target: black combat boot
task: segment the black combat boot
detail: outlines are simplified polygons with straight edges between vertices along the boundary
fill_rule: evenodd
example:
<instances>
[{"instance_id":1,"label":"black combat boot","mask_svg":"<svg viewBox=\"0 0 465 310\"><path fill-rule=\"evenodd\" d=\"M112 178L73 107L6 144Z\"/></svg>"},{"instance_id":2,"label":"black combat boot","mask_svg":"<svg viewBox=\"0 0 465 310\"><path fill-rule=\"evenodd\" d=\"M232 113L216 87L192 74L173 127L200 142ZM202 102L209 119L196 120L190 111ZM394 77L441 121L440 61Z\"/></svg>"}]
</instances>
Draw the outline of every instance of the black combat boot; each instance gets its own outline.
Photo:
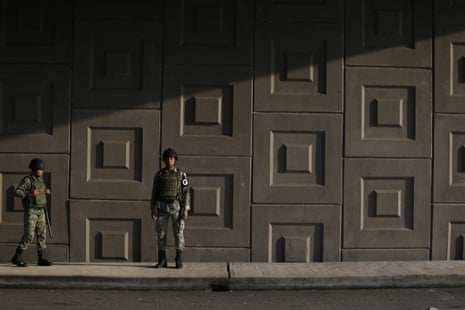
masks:
<instances>
[{"instance_id":1,"label":"black combat boot","mask_svg":"<svg viewBox=\"0 0 465 310\"><path fill-rule=\"evenodd\" d=\"M157 265L153 266L156 268L165 268L167 267L166 252L164 251L158 251L158 261Z\"/></svg>"},{"instance_id":2,"label":"black combat boot","mask_svg":"<svg viewBox=\"0 0 465 310\"><path fill-rule=\"evenodd\" d=\"M21 258L21 255L23 251L19 248L17 248L15 254L11 260L12 263L19 267L27 267L27 263Z\"/></svg>"},{"instance_id":3,"label":"black combat boot","mask_svg":"<svg viewBox=\"0 0 465 310\"><path fill-rule=\"evenodd\" d=\"M178 250L176 250L176 255L175 259L176 267L177 269L181 269L183 268L182 255L182 251Z\"/></svg>"},{"instance_id":4,"label":"black combat boot","mask_svg":"<svg viewBox=\"0 0 465 310\"><path fill-rule=\"evenodd\" d=\"M38 266L51 266L52 264L52 262L51 262L45 258L45 250L41 250L43 251L38 251Z\"/></svg>"}]
</instances>

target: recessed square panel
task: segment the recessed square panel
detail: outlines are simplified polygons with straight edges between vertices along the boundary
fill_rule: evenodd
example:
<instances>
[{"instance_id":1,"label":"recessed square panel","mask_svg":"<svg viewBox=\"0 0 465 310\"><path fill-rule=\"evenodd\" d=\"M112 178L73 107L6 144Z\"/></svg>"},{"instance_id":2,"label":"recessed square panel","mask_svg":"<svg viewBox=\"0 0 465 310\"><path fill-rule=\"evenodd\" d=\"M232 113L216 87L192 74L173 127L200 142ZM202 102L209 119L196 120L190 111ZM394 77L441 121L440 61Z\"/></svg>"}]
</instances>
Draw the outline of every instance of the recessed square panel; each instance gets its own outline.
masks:
<instances>
[{"instance_id":1,"label":"recessed square panel","mask_svg":"<svg viewBox=\"0 0 465 310\"><path fill-rule=\"evenodd\" d=\"M142 139L143 128L120 128L90 127L87 143L89 149L86 178L88 182L113 182L117 179L127 182L142 182L142 169L141 162L143 150L142 147Z\"/></svg>"},{"instance_id":2,"label":"recessed square panel","mask_svg":"<svg viewBox=\"0 0 465 310\"><path fill-rule=\"evenodd\" d=\"M336 0L300 0L296 1L280 0L256 0L256 13L258 21L277 22L302 21L322 21L335 22L343 19L343 2Z\"/></svg>"},{"instance_id":3,"label":"recessed square panel","mask_svg":"<svg viewBox=\"0 0 465 310\"><path fill-rule=\"evenodd\" d=\"M0 69L0 113L0 149L7 150L11 152L69 152L70 86L70 68L65 66L20 65L2 65Z\"/></svg>"},{"instance_id":4,"label":"recessed square panel","mask_svg":"<svg viewBox=\"0 0 465 310\"><path fill-rule=\"evenodd\" d=\"M53 233L53 239L47 238L47 245L52 247L56 244L68 244L68 229L67 206L69 198L68 190L69 178L68 172L69 162L69 157L66 155L58 155L30 153L32 154L4 154L0 155L0 243L9 243L17 245L24 231L24 208L21 199L17 198L14 193L16 188L23 178L30 174L29 164L32 159L38 157L45 161L46 167L44 174L44 183L52 190L52 195L48 196L47 206L52 225Z\"/></svg>"},{"instance_id":5,"label":"recessed square panel","mask_svg":"<svg viewBox=\"0 0 465 310\"><path fill-rule=\"evenodd\" d=\"M414 29L412 28L414 16L413 15L414 12L412 7L413 1L391 1L390 5L376 3L367 1L364 7L364 17L367 24L373 25L373 27L365 26L364 31L365 37L364 48L384 48L393 46L397 46L405 48L414 48Z\"/></svg>"},{"instance_id":6,"label":"recessed square panel","mask_svg":"<svg viewBox=\"0 0 465 310\"><path fill-rule=\"evenodd\" d=\"M270 172L270 187L282 186L286 184L290 184L302 186L325 186L325 135L324 131L304 131L300 132L282 131L276 131L270 132L270 142L271 146L270 153L270 162L273 166Z\"/></svg>"},{"instance_id":7,"label":"recessed square panel","mask_svg":"<svg viewBox=\"0 0 465 310\"><path fill-rule=\"evenodd\" d=\"M161 28L160 21L118 21L102 20L100 21L80 21L76 23L76 28L74 62L81 64L75 67L74 74L73 105L78 107L131 108L141 107L148 108L156 108L160 106L161 68Z\"/></svg>"},{"instance_id":8,"label":"recessed square panel","mask_svg":"<svg viewBox=\"0 0 465 310\"><path fill-rule=\"evenodd\" d=\"M168 66L165 71L165 84L162 114L164 120L171 120L163 123L163 139L180 154L199 155L251 155L252 79L252 74L249 68L242 67L210 66L197 67L193 66Z\"/></svg>"},{"instance_id":9,"label":"recessed square panel","mask_svg":"<svg viewBox=\"0 0 465 310\"><path fill-rule=\"evenodd\" d=\"M342 30L339 25L313 25L312 24L257 24L256 36L257 40L255 52L256 53L255 76L255 111L294 111L315 112L319 111L330 112L342 111L342 94L341 90L343 77L342 64Z\"/></svg>"},{"instance_id":10,"label":"recessed square panel","mask_svg":"<svg viewBox=\"0 0 465 310\"><path fill-rule=\"evenodd\" d=\"M362 181L361 190L362 199L361 204L361 223L362 231L375 230L413 230L413 221L414 205L412 187L413 189L413 179L408 177L402 178L368 178L363 177Z\"/></svg>"},{"instance_id":11,"label":"recessed square panel","mask_svg":"<svg viewBox=\"0 0 465 310\"><path fill-rule=\"evenodd\" d=\"M191 213L196 216L201 217L204 221L208 222L208 226L212 228L216 227L221 229L228 228L232 229L234 224L233 219L234 205L232 200L233 186L233 176L229 174L218 174L205 176L201 174L190 173L188 176L192 192L191 207Z\"/></svg>"},{"instance_id":12,"label":"recessed square panel","mask_svg":"<svg viewBox=\"0 0 465 310\"><path fill-rule=\"evenodd\" d=\"M435 116L435 138L434 153L435 162L434 169L434 202L465 202L465 151L464 147L465 143L465 118L460 115L438 115Z\"/></svg>"},{"instance_id":13,"label":"recessed square panel","mask_svg":"<svg viewBox=\"0 0 465 310\"><path fill-rule=\"evenodd\" d=\"M438 55L435 59L435 79L440 82L435 84L435 111L447 113L464 113L465 109L463 102L465 95L465 32L461 26L441 26L437 31L435 42L436 54Z\"/></svg>"},{"instance_id":14,"label":"recessed square panel","mask_svg":"<svg viewBox=\"0 0 465 310\"><path fill-rule=\"evenodd\" d=\"M252 261L257 262L308 262L339 261L340 255L339 251L340 239L340 207L332 205L295 206L285 205L254 205L252 211Z\"/></svg>"},{"instance_id":15,"label":"recessed square panel","mask_svg":"<svg viewBox=\"0 0 465 310\"><path fill-rule=\"evenodd\" d=\"M328 203L340 201L341 183L342 174L341 169L342 150L341 149L342 121L340 116L332 115L317 115L265 114L255 114L254 148L253 199L255 203L263 202L274 203Z\"/></svg>"},{"instance_id":16,"label":"recessed square panel","mask_svg":"<svg viewBox=\"0 0 465 310\"><path fill-rule=\"evenodd\" d=\"M432 130L431 121L432 109L431 86L431 75L429 71L406 69L385 69L349 68L347 72L346 99L346 154L350 156L395 157L431 157Z\"/></svg>"},{"instance_id":17,"label":"recessed square panel","mask_svg":"<svg viewBox=\"0 0 465 310\"><path fill-rule=\"evenodd\" d=\"M107 201L71 200L69 208L70 216L70 231L70 260L76 262L134 261L154 261L155 257L155 246L153 241L155 236L155 227L147 213L147 206L146 202L128 201Z\"/></svg>"},{"instance_id":18,"label":"recessed square panel","mask_svg":"<svg viewBox=\"0 0 465 310\"><path fill-rule=\"evenodd\" d=\"M46 0L38 1L16 0L3 0L0 6L0 14L3 18L0 27L0 58L3 63L67 63L71 62L72 49L72 31L73 21L72 17L73 7L73 1L69 0L58 1Z\"/></svg>"},{"instance_id":19,"label":"recessed square panel","mask_svg":"<svg viewBox=\"0 0 465 310\"><path fill-rule=\"evenodd\" d=\"M418 1L414 0L406 1L402 0L384 1L358 0L352 2L346 8L346 64L353 65L391 66L406 67L432 67L432 5L431 0L425 1Z\"/></svg>"},{"instance_id":20,"label":"recessed square panel","mask_svg":"<svg viewBox=\"0 0 465 310\"><path fill-rule=\"evenodd\" d=\"M388 159L345 159L344 186L344 248L371 248L428 247L430 231L430 205L431 161L424 159L408 159L404 160Z\"/></svg>"},{"instance_id":21,"label":"recessed square panel","mask_svg":"<svg viewBox=\"0 0 465 310\"><path fill-rule=\"evenodd\" d=\"M464 260L465 258L464 238L465 234L465 205L461 204L456 204L452 205L446 204L442 205L438 204L433 206L433 227L432 258L434 260Z\"/></svg>"},{"instance_id":22,"label":"recessed square panel","mask_svg":"<svg viewBox=\"0 0 465 310\"><path fill-rule=\"evenodd\" d=\"M250 247L250 227L249 190L250 186L249 181L251 162L247 157L219 157L213 156L199 157L179 156L178 167L186 172L192 192L191 214L185 229L186 247ZM174 244L173 236L168 236L169 246Z\"/></svg>"},{"instance_id":23,"label":"recessed square panel","mask_svg":"<svg viewBox=\"0 0 465 310\"><path fill-rule=\"evenodd\" d=\"M123 110L119 111L97 110L76 110L73 114L73 124L72 139L73 143L72 154L73 159L71 168L72 174L71 182L72 186L71 196L82 198L106 198L110 197L124 199L150 199L153 176L156 171L158 156L159 126L159 112L154 110Z\"/></svg>"},{"instance_id":24,"label":"recessed square panel","mask_svg":"<svg viewBox=\"0 0 465 310\"><path fill-rule=\"evenodd\" d=\"M225 1L215 0L167 1L165 10L166 32L165 59L168 64L252 64L253 26L253 2L242 0L231 0Z\"/></svg>"},{"instance_id":25,"label":"recessed square panel","mask_svg":"<svg viewBox=\"0 0 465 310\"><path fill-rule=\"evenodd\" d=\"M234 88L229 85L193 85L185 84L182 86L181 103L181 112L184 114L181 120L181 129L182 136L199 136L210 137L212 136L227 137L232 137L233 116Z\"/></svg>"}]
</instances>

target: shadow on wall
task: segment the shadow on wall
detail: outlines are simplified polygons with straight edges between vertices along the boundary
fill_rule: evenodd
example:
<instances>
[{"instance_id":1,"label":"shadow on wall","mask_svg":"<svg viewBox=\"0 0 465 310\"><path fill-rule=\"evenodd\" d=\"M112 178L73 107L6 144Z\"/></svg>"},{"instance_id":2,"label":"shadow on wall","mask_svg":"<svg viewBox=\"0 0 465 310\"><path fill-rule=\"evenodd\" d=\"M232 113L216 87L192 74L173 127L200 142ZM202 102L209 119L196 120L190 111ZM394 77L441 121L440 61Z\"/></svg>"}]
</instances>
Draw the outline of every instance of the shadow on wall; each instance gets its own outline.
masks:
<instances>
[{"instance_id":1,"label":"shadow on wall","mask_svg":"<svg viewBox=\"0 0 465 310\"><path fill-rule=\"evenodd\" d=\"M184 135L231 137L242 127L246 125L245 136L251 136L251 112L330 112L339 113L343 112L344 68L349 71L351 66L378 67L433 68L432 44L448 44L448 37L460 37L465 25L451 25L465 8L451 7L443 1L352 2L344 8L344 1L327 1L323 4L278 4L259 0L253 1L231 1L203 6L188 1L181 8L179 1L145 1L134 3L78 1L40 2L33 4L28 1L2 1L0 8L4 16L2 45L0 49L2 90L3 98L1 106L3 116L0 146L4 152L45 152L68 153L70 149L69 126L114 113L113 109L162 110L152 116L164 119L161 128L167 139ZM451 61L460 69L463 59L463 53ZM454 79L463 84L463 70L458 70ZM80 113L81 109L92 110L92 113ZM240 153L250 155L250 148ZM253 99L251 83L255 83Z\"/></svg>"}]
</instances>

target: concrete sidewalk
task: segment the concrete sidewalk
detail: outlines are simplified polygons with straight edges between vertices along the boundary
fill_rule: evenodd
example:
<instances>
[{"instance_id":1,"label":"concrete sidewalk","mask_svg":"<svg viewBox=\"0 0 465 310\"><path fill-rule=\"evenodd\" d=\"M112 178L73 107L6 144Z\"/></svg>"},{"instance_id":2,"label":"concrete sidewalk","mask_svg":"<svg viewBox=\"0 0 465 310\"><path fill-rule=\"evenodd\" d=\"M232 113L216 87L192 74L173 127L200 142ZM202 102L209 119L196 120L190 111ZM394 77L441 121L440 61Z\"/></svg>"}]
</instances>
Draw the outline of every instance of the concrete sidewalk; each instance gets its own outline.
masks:
<instances>
[{"instance_id":1,"label":"concrete sidewalk","mask_svg":"<svg viewBox=\"0 0 465 310\"><path fill-rule=\"evenodd\" d=\"M10 264L0 264L0 287L5 288L81 289L114 289L137 290L265 290L308 289L379 288L434 287L465 287L465 261L408 261L401 262L365 262L303 263L185 263L184 268L179 270L174 268L156 269L152 268L155 263L57 263L50 267L41 267L33 265L23 269Z\"/></svg>"}]
</instances>

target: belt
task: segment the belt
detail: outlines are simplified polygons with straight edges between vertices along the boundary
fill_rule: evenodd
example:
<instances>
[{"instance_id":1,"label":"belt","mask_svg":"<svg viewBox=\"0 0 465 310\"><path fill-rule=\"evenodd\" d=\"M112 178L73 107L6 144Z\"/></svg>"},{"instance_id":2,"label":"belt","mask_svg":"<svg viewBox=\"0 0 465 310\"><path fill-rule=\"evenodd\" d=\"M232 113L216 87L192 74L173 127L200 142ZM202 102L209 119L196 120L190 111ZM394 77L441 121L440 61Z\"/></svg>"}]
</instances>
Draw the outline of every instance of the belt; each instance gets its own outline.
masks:
<instances>
[{"instance_id":1,"label":"belt","mask_svg":"<svg viewBox=\"0 0 465 310\"><path fill-rule=\"evenodd\" d=\"M161 199L160 201L163 203L172 203L176 201L176 198L171 198L169 199Z\"/></svg>"}]
</instances>

